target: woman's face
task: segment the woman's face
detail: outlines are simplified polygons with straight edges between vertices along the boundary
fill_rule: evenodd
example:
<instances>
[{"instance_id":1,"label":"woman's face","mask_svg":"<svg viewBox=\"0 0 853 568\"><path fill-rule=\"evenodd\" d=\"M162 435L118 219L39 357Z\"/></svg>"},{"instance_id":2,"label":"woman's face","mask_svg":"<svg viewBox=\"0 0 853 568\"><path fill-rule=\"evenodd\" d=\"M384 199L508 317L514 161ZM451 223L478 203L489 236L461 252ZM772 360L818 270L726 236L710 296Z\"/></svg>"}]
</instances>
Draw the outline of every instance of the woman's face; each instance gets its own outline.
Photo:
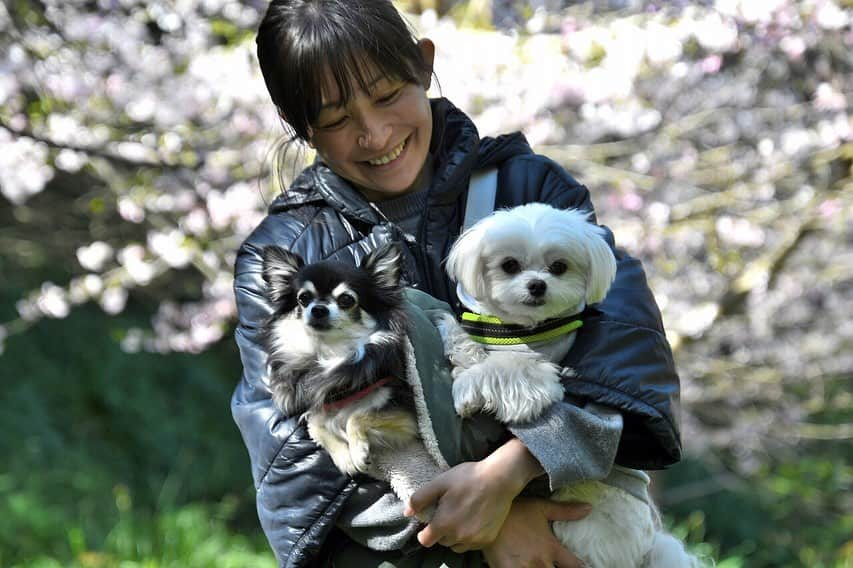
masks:
<instances>
[{"instance_id":1,"label":"woman's face","mask_svg":"<svg viewBox=\"0 0 853 568\"><path fill-rule=\"evenodd\" d=\"M351 100L342 102L333 80L324 93L320 115L312 128L309 142L326 164L336 173L353 183L371 201L380 201L403 195L415 188L427 158L432 132L432 120L431 109L424 86L375 74L368 82L368 92L359 89L356 84Z\"/></svg>"}]
</instances>

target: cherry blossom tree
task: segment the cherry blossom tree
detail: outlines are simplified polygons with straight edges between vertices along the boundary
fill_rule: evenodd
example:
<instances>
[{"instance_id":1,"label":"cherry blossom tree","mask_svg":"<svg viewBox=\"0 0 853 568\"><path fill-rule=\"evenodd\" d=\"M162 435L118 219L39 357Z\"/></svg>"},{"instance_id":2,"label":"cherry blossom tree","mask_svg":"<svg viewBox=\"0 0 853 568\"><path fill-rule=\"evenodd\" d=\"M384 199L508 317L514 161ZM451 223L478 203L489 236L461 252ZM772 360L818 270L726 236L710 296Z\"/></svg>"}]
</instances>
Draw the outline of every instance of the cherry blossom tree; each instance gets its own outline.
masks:
<instances>
[{"instance_id":1,"label":"cherry blossom tree","mask_svg":"<svg viewBox=\"0 0 853 568\"><path fill-rule=\"evenodd\" d=\"M851 424L822 422L813 417L850 403L842 381L853 373L851 258L853 127L849 103L853 85L853 14L832 0L720 0L698 4L641 2L472 2L459 8L424 9L410 16L413 26L437 43L438 91L472 115L484 135L522 129L537 149L559 161L591 188L602 221L614 229L619 243L644 260L684 377L685 439L692 449L736 448L741 470L752 471L775 446L799 440L851 438ZM37 253L73 273L69 281L44 283L17 303L17 318L0 323L0 340L46 318L64 318L75 305L96 301L108 315L122 312L131 293L158 299L150 329L129 329L122 343L127 350L202 351L227 334L235 319L231 271L235 251L280 189L278 178L298 170L311 153L288 152L288 163L274 163L282 130L257 69L252 36L267 3L260 1L41 0L0 5L0 189L2 246L20 257Z\"/></svg>"}]
</instances>

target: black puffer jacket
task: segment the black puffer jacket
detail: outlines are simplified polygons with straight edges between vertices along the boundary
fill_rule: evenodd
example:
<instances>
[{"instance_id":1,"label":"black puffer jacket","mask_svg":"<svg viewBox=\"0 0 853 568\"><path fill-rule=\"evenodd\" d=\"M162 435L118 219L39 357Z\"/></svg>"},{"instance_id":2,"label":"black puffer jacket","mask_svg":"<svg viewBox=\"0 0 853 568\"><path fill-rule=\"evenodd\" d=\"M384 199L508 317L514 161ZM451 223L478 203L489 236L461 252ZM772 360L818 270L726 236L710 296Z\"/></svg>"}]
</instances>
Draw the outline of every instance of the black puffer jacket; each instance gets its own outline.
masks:
<instances>
[{"instance_id":1,"label":"black puffer jacket","mask_svg":"<svg viewBox=\"0 0 853 568\"><path fill-rule=\"evenodd\" d=\"M375 210L348 184L320 162L306 169L287 192L270 205L269 214L239 249L235 270L235 291L240 318L236 336L245 372L232 398L232 412L249 450L261 523L281 566L306 566L316 558L344 502L359 482L340 473L308 436L304 424L282 416L273 405L266 382L266 356L259 342L258 327L270 310L263 297L261 250L271 243L290 248L309 261L332 258L356 263L370 250L387 241L404 241L398 230L382 220ZM639 469L659 469L680 460L680 443L677 416L679 384L660 316L639 262L617 250L618 270L614 285L593 319L587 321L566 361L579 375L566 385L568 394L618 408L624 415L624 430L616 462ZM551 160L533 153L521 134L480 139L471 120L447 101L442 99L432 101L434 125L432 151L436 168L416 244L408 243L404 278L411 284L459 308L452 287L440 265L460 230L470 173L477 168L498 167L497 208L539 201L565 208L592 209L588 190Z\"/></svg>"}]
</instances>

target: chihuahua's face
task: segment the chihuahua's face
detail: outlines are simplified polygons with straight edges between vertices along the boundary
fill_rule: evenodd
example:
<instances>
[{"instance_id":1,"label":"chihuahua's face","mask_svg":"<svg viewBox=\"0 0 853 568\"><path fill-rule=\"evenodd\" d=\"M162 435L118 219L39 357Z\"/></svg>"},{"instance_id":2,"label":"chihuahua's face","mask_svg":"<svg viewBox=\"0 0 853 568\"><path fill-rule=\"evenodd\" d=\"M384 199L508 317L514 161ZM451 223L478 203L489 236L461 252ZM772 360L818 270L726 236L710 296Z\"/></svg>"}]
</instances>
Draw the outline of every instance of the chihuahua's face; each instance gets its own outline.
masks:
<instances>
[{"instance_id":1,"label":"chihuahua's face","mask_svg":"<svg viewBox=\"0 0 853 568\"><path fill-rule=\"evenodd\" d=\"M362 293L369 292L361 286L363 278L359 278L360 274L352 271L342 265L310 265L295 275L294 284L296 316L301 318L306 328L319 333L332 333L347 330L357 331L366 327L370 329L376 326L361 302L370 300L369 294L360 295L357 288L362 288Z\"/></svg>"},{"instance_id":2,"label":"chihuahua's face","mask_svg":"<svg viewBox=\"0 0 853 568\"><path fill-rule=\"evenodd\" d=\"M323 261L306 265L298 255L274 246L264 248L263 275L268 284L267 295L276 312L279 323L276 327L277 342L293 342L293 347L303 344L304 350L317 350L321 344L329 346L365 338L378 329L378 324L400 300L400 254L395 245L386 245L367 255L358 268L337 261ZM300 330L294 329L294 322L300 322L302 329L300 338Z\"/></svg>"},{"instance_id":3,"label":"chihuahua's face","mask_svg":"<svg viewBox=\"0 0 853 568\"><path fill-rule=\"evenodd\" d=\"M575 210L560 210L541 203L534 203L494 213L461 235L452 248L447 263L448 272L480 306L484 313L496 316L508 323L531 325L559 315L579 311L587 304L602 301L614 277L616 269L614 256L603 236L604 230L588 222L588 213Z\"/></svg>"}]
</instances>

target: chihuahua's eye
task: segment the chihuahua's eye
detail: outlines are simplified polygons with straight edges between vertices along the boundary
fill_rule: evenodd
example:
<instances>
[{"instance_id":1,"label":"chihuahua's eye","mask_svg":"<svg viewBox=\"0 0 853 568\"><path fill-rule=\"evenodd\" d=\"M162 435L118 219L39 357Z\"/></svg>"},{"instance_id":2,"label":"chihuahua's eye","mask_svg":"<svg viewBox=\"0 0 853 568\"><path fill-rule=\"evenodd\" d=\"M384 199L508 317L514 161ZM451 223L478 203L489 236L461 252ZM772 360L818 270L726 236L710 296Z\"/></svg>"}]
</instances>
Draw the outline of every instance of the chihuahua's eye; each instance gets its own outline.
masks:
<instances>
[{"instance_id":1,"label":"chihuahua's eye","mask_svg":"<svg viewBox=\"0 0 853 568\"><path fill-rule=\"evenodd\" d=\"M356 303L356 299L352 295L347 293L344 293L337 297L337 303L340 308L346 310L352 308Z\"/></svg>"},{"instance_id":2,"label":"chihuahua's eye","mask_svg":"<svg viewBox=\"0 0 853 568\"><path fill-rule=\"evenodd\" d=\"M517 259L509 258L504 260L501 266L502 270L508 274L518 274L521 270L521 266Z\"/></svg>"},{"instance_id":3,"label":"chihuahua's eye","mask_svg":"<svg viewBox=\"0 0 853 568\"><path fill-rule=\"evenodd\" d=\"M297 302L303 307L307 307L311 302L314 298L313 294L310 292L302 290L297 296Z\"/></svg>"},{"instance_id":4,"label":"chihuahua's eye","mask_svg":"<svg viewBox=\"0 0 853 568\"><path fill-rule=\"evenodd\" d=\"M566 272L568 267L566 263L562 261L555 261L549 265L548 270L550 273L559 276Z\"/></svg>"}]
</instances>

